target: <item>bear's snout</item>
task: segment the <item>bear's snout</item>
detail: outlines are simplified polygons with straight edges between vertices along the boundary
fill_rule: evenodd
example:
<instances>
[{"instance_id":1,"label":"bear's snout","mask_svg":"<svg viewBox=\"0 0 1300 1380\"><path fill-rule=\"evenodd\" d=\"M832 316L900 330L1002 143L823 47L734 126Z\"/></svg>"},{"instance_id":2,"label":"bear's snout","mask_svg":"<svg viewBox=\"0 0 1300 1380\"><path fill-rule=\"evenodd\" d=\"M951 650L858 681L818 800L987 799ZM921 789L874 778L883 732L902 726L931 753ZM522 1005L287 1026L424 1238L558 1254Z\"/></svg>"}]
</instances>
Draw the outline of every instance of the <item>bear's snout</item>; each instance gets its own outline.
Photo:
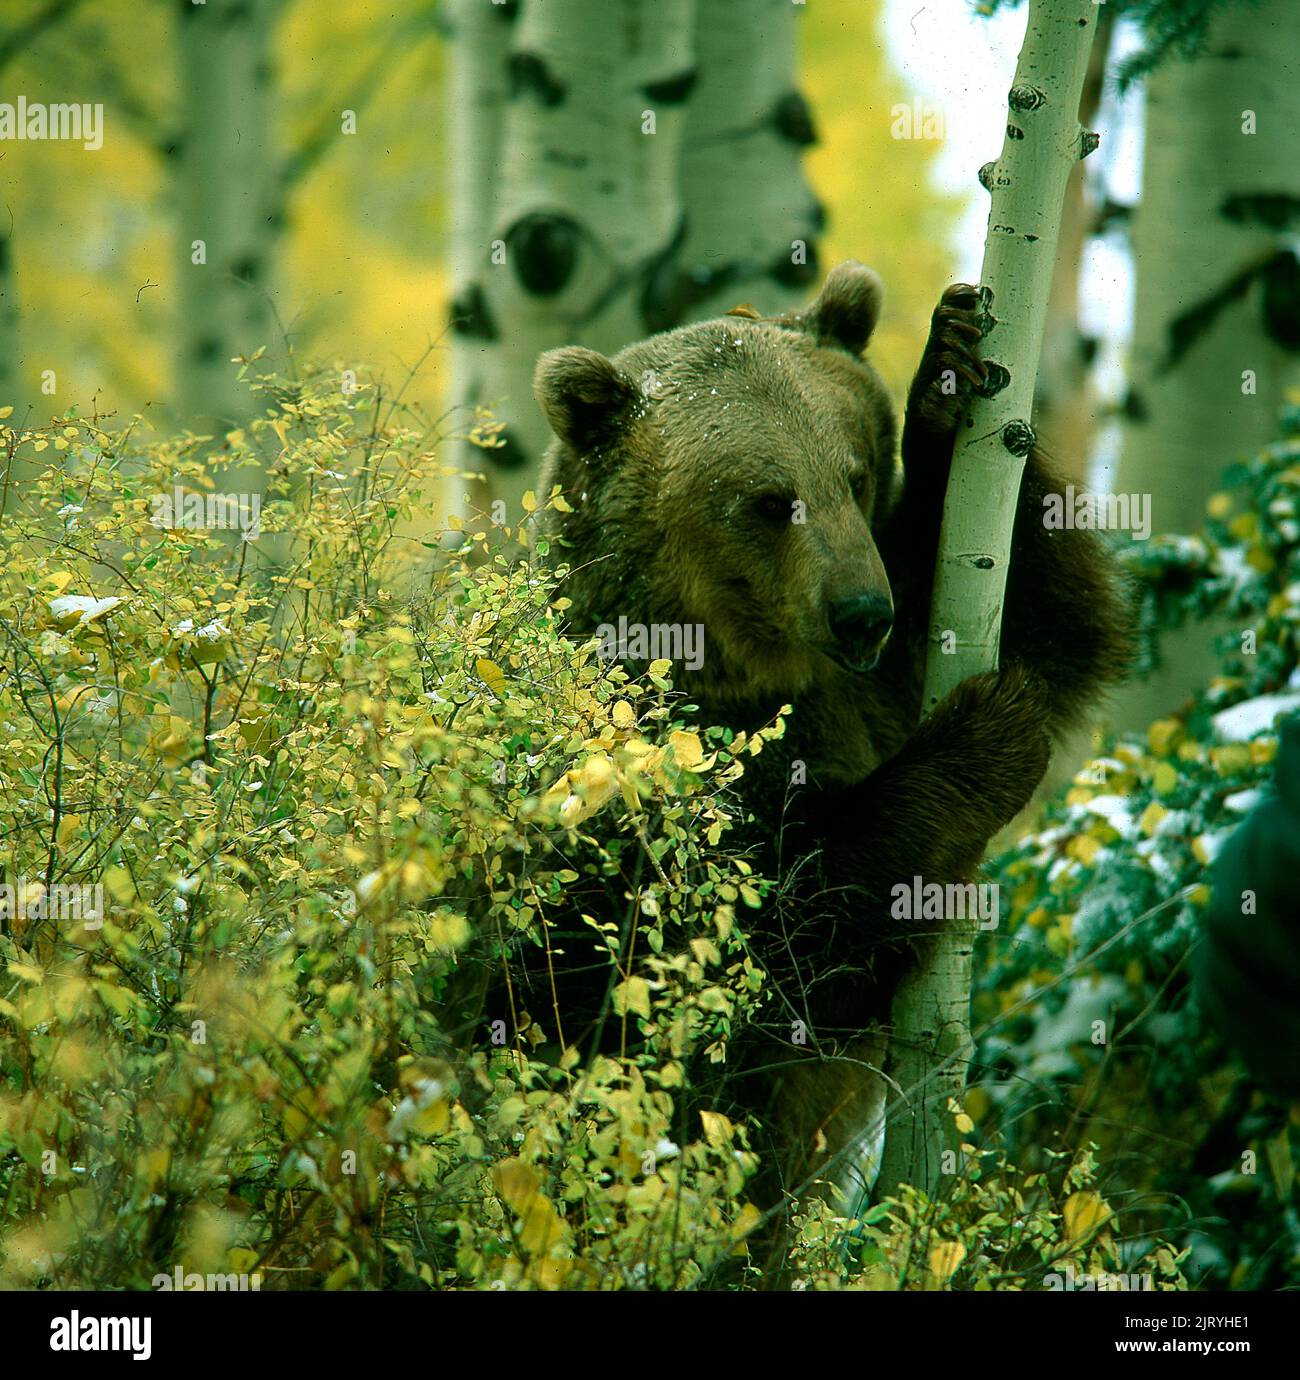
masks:
<instances>
[{"instance_id":1,"label":"bear's snout","mask_svg":"<svg viewBox=\"0 0 1300 1380\"><path fill-rule=\"evenodd\" d=\"M873 668L892 628L893 606L889 596L876 592L855 594L835 601L829 607L829 623L839 660L850 670L864 672Z\"/></svg>"}]
</instances>

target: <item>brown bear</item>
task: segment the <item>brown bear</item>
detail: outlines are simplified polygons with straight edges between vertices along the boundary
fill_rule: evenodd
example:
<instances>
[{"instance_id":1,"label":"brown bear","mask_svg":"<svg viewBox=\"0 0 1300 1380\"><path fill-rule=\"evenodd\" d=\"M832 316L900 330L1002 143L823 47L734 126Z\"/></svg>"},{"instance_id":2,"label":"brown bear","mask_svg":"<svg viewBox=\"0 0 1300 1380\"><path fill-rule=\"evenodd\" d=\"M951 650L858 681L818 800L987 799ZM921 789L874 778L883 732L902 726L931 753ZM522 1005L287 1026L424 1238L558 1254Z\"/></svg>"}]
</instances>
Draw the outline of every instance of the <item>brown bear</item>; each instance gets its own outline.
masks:
<instances>
[{"instance_id":1,"label":"brown bear","mask_svg":"<svg viewBox=\"0 0 1300 1380\"><path fill-rule=\"evenodd\" d=\"M881 309L881 282L869 268L852 262L838 266L808 309L772 320L739 314L662 333L608 358L577 346L546 353L536 367L535 394L554 432L541 490L560 484L573 511L553 514L552 555L573 567L564 584L576 637L614 628L700 627L703 654L674 668L675 683L700 707L700 720L752 731L792 704L786 737L754 760L741 784L758 868L779 882L775 903L759 912L750 938L777 994L768 1024L733 1077L736 1106L754 1111L772 1136L781 1189L795 1189L826 1167L851 1187L845 1166L881 1105L881 1029L895 991L935 921L894 919L891 897L897 884L966 882L974 876L990 839L1024 807L1048 766L1050 736L1073 724L1100 688L1124 670L1131 624L1114 566L1093 532L1045 528L1043 497L1060 486L1035 450L1025 471L1003 622L1000 670L966 681L923 720L921 706L933 573L953 440L971 394L987 377L973 349L981 334L976 290L959 284L943 294L906 408L898 474L896 421L886 387L862 356ZM797 1022L807 1044L791 1042Z\"/></svg>"}]
</instances>

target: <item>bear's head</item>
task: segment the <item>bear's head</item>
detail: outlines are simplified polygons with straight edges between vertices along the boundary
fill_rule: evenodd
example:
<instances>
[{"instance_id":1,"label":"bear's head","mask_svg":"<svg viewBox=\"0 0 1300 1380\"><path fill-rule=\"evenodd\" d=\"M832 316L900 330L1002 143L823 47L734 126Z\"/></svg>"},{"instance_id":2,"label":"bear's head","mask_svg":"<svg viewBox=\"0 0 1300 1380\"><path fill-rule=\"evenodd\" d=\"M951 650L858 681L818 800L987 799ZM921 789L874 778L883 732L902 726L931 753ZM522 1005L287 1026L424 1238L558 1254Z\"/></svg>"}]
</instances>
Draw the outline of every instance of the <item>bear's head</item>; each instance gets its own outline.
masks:
<instances>
[{"instance_id":1,"label":"bear's head","mask_svg":"<svg viewBox=\"0 0 1300 1380\"><path fill-rule=\"evenodd\" d=\"M573 571L560 592L571 600L570 621L577 634L597 633L599 625L701 626L704 652L695 688L716 701L790 698L831 675L871 669L890 631L891 589L871 528L890 503L897 432L891 402L878 376L860 357L878 317L883 290L876 274L859 263L839 264L811 306L777 319L733 315L660 334L609 357L572 346L542 355L535 374L535 394L555 434L543 471L543 494L559 483L573 512L554 514L553 534Z\"/></svg>"}]
</instances>

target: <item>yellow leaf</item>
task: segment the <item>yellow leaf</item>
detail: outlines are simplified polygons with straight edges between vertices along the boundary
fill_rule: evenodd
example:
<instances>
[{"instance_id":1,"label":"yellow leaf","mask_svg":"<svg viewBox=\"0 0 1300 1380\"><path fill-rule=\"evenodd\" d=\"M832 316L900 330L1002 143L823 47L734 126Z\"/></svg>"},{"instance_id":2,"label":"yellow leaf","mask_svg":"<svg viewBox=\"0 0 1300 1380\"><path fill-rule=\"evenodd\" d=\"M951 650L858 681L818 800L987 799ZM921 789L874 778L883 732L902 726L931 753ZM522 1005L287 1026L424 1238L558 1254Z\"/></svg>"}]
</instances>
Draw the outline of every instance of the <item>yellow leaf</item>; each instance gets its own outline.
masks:
<instances>
[{"instance_id":1,"label":"yellow leaf","mask_svg":"<svg viewBox=\"0 0 1300 1380\"><path fill-rule=\"evenodd\" d=\"M1069 855L1086 865L1092 865L1101 847L1099 840L1090 835L1078 835L1070 841L1066 850Z\"/></svg>"},{"instance_id":2,"label":"yellow leaf","mask_svg":"<svg viewBox=\"0 0 1300 1380\"><path fill-rule=\"evenodd\" d=\"M1073 1243L1088 1236L1105 1222L1111 1215L1108 1205L1097 1193L1082 1190L1071 1195L1064 1205L1063 1216L1068 1240Z\"/></svg>"},{"instance_id":3,"label":"yellow leaf","mask_svg":"<svg viewBox=\"0 0 1300 1380\"><path fill-rule=\"evenodd\" d=\"M137 1171L151 1189L155 1188L165 1180L171 1161L171 1152L168 1146L159 1146L144 1152L139 1156L137 1163Z\"/></svg>"},{"instance_id":4,"label":"yellow leaf","mask_svg":"<svg viewBox=\"0 0 1300 1380\"><path fill-rule=\"evenodd\" d=\"M486 658L477 658L476 663L476 673L494 695L503 698L507 687L506 676L500 667L494 662Z\"/></svg>"},{"instance_id":5,"label":"yellow leaf","mask_svg":"<svg viewBox=\"0 0 1300 1380\"><path fill-rule=\"evenodd\" d=\"M674 756L679 764L688 770L699 766L704 756L702 744L697 734L682 730L675 730L668 736Z\"/></svg>"},{"instance_id":6,"label":"yellow leaf","mask_svg":"<svg viewBox=\"0 0 1300 1380\"><path fill-rule=\"evenodd\" d=\"M286 1137L291 1141L296 1141L310 1128L315 1108L315 1101L311 1090L305 1089L298 1092L291 1101L285 1104L282 1111L282 1124Z\"/></svg>"},{"instance_id":7,"label":"yellow leaf","mask_svg":"<svg viewBox=\"0 0 1300 1380\"><path fill-rule=\"evenodd\" d=\"M613 998L615 1011L621 1015L629 1011L648 1019L651 1015L649 982L644 978L633 976L614 989Z\"/></svg>"},{"instance_id":8,"label":"yellow leaf","mask_svg":"<svg viewBox=\"0 0 1300 1380\"><path fill-rule=\"evenodd\" d=\"M441 1097L428 1106L418 1111L408 1125L415 1134L430 1136L443 1134L448 1130L450 1122L450 1105L447 1099Z\"/></svg>"},{"instance_id":9,"label":"yellow leaf","mask_svg":"<svg viewBox=\"0 0 1300 1380\"><path fill-rule=\"evenodd\" d=\"M928 1261L930 1271L938 1285L944 1285L950 1280L966 1256L966 1247L959 1241L942 1242L931 1249Z\"/></svg>"},{"instance_id":10,"label":"yellow leaf","mask_svg":"<svg viewBox=\"0 0 1300 1380\"><path fill-rule=\"evenodd\" d=\"M1159 823L1169 814L1168 810L1157 802L1152 801L1143 813L1139 822L1143 833L1149 837L1154 834Z\"/></svg>"},{"instance_id":11,"label":"yellow leaf","mask_svg":"<svg viewBox=\"0 0 1300 1380\"><path fill-rule=\"evenodd\" d=\"M624 730L630 729L635 726L636 718L635 712L632 707L627 701L619 700L613 705L611 716L615 727Z\"/></svg>"},{"instance_id":12,"label":"yellow leaf","mask_svg":"<svg viewBox=\"0 0 1300 1380\"><path fill-rule=\"evenodd\" d=\"M1173 765L1167 762L1162 762L1157 766L1153 775L1153 786L1158 795L1169 795L1178 785L1178 774Z\"/></svg>"},{"instance_id":13,"label":"yellow leaf","mask_svg":"<svg viewBox=\"0 0 1300 1380\"><path fill-rule=\"evenodd\" d=\"M1218 747L1211 750L1210 757L1217 772L1223 776L1235 776L1247 771L1252 764L1249 744L1236 743Z\"/></svg>"},{"instance_id":14,"label":"yellow leaf","mask_svg":"<svg viewBox=\"0 0 1300 1380\"><path fill-rule=\"evenodd\" d=\"M565 1224L552 1203L539 1193L532 1200L528 1207L520 1216L520 1242L527 1251L535 1255L547 1255L553 1247L561 1242L565 1235Z\"/></svg>"},{"instance_id":15,"label":"yellow leaf","mask_svg":"<svg viewBox=\"0 0 1300 1380\"><path fill-rule=\"evenodd\" d=\"M521 506L525 512L530 513L536 510L537 504L536 493L530 489L524 492L521 498Z\"/></svg>"},{"instance_id":16,"label":"yellow leaf","mask_svg":"<svg viewBox=\"0 0 1300 1380\"><path fill-rule=\"evenodd\" d=\"M494 1186L499 1196L516 1212L522 1211L540 1190L540 1181L535 1169L518 1158L501 1161L491 1170Z\"/></svg>"},{"instance_id":17,"label":"yellow leaf","mask_svg":"<svg viewBox=\"0 0 1300 1380\"><path fill-rule=\"evenodd\" d=\"M699 1114L707 1142L712 1146L719 1146L727 1143L731 1140L734 1128L732 1122L725 1115L711 1111L701 1110Z\"/></svg>"},{"instance_id":18,"label":"yellow leaf","mask_svg":"<svg viewBox=\"0 0 1300 1380\"><path fill-rule=\"evenodd\" d=\"M746 1236L760 1224L762 1217L760 1210L751 1202L746 1202L738 1215L729 1228L732 1238L739 1241Z\"/></svg>"},{"instance_id":19,"label":"yellow leaf","mask_svg":"<svg viewBox=\"0 0 1300 1380\"><path fill-rule=\"evenodd\" d=\"M531 1272L533 1278L540 1288L547 1291L557 1291L564 1288L568 1278L575 1268L574 1260L561 1257L544 1259L537 1262Z\"/></svg>"},{"instance_id":20,"label":"yellow leaf","mask_svg":"<svg viewBox=\"0 0 1300 1380\"><path fill-rule=\"evenodd\" d=\"M1178 720L1168 718L1155 721L1148 730L1148 741L1152 752L1158 756L1167 756L1183 737L1183 726Z\"/></svg>"},{"instance_id":21,"label":"yellow leaf","mask_svg":"<svg viewBox=\"0 0 1300 1380\"><path fill-rule=\"evenodd\" d=\"M135 899L136 891L130 872L124 867L114 867L104 870L103 883L108 894L114 901L125 905Z\"/></svg>"},{"instance_id":22,"label":"yellow leaf","mask_svg":"<svg viewBox=\"0 0 1300 1380\"><path fill-rule=\"evenodd\" d=\"M78 836L83 822L81 816L74 814L70 814L63 817L56 832L56 843L61 848L66 848L69 842Z\"/></svg>"}]
</instances>

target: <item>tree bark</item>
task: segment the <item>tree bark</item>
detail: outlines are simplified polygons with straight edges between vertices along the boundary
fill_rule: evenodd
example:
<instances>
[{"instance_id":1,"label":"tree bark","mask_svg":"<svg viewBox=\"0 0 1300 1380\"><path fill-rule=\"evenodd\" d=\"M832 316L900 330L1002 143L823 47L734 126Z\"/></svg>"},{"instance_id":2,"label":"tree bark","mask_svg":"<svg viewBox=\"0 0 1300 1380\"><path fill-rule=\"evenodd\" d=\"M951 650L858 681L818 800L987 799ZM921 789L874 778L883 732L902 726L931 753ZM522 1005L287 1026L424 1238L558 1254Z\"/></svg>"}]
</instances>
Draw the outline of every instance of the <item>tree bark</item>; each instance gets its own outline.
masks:
<instances>
[{"instance_id":1,"label":"tree bark","mask_svg":"<svg viewBox=\"0 0 1300 1380\"><path fill-rule=\"evenodd\" d=\"M1085 253L1097 219L1097 206L1081 162L1070 173L1061 220L1061 231L1049 300L1042 356L1036 384L1034 422L1062 471L1080 487L1087 483L1095 433L1096 400L1092 386L1092 343L1080 331L1079 294ZM1113 10L1104 7L1098 11L1097 28L1079 112L1080 122L1091 129L1100 105L1114 21Z\"/></svg>"},{"instance_id":2,"label":"tree bark","mask_svg":"<svg viewBox=\"0 0 1300 1380\"><path fill-rule=\"evenodd\" d=\"M246 421L257 409L249 388L239 382L232 358L265 347L274 357L283 347L273 305L273 264L283 216L276 134L272 40L278 4L193 5L183 0L177 20L183 134L170 152L177 219L177 375L174 404L181 423L196 430L221 432Z\"/></svg>"},{"instance_id":3,"label":"tree bark","mask_svg":"<svg viewBox=\"0 0 1300 1380\"><path fill-rule=\"evenodd\" d=\"M502 128L496 199L489 240L464 252L480 266L486 320L494 334L481 348L482 398L506 424L503 447L486 452L488 480L468 497L494 520L519 521L521 494L533 485L549 433L531 394L531 376L539 353L570 342L609 353L647 333L645 309L674 254L682 227L679 179L684 110L695 77L691 41L694 0L568 0L563 4L525 5L516 23L509 60L509 95Z\"/></svg>"},{"instance_id":4,"label":"tree bark","mask_svg":"<svg viewBox=\"0 0 1300 1380\"><path fill-rule=\"evenodd\" d=\"M655 329L664 329L688 320L704 320L750 301L763 315L776 315L801 305L819 276L815 239L821 227L821 209L803 173L803 152L816 138L808 105L794 87L799 9L787 0L709 0L697 7L694 40L698 78L688 106L682 157L682 196L687 230L674 283L655 305Z\"/></svg>"},{"instance_id":5,"label":"tree bark","mask_svg":"<svg viewBox=\"0 0 1300 1380\"><path fill-rule=\"evenodd\" d=\"M1257 6L1224 6L1213 18L1205 51L1191 61L1170 60L1148 77L1142 197L1133 219L1133 245L1137 276L1130 396L1117 490L1152 493L1157 531L1193 532L1204 517L1205 503L1233 455L1250 453L1274 438L1285 389L1300 384L1300 322L1292 309L1289 341L1280 340L1265 311L1268 289L1287 268L1263 268L1291 248L1300 225L1300 162L1296 155L1296 133L1300 128L1300 29L1291 0L1262 0ZM1176 322L1199 310L1202 330L1177 358L1171 358ZM1212 314L1226 290L1254 270L1250 283ZM1242 393L1243 370L1255 371L1257 392ZM1243 133L1246 112L1254 112L1256 133Z\"/></svg>"},{"instance_id":6,"label":"tree bark","mask_svg":"<svg viewBox=\"0 0 1300 1380\"><path fill-rule=\"evenodd\" d=\"M1030 0L1027 29L1009 99L1008 126L1001 157L980 174L992 196L981 284L994 318L981 346L981 359L1006 371L1005 387L973 401L953 457L940 538L924 694L925 713L968 676L996 668L1007 571L1024 461L1033 443L1030 420L1067 181L1075 162L1093 147L1077 120L1098 11L1091 0ZM973 930L950 919L929 960L901 989L893 1005L890 1073L902 1091L891 1111L878 1190L887 1194L907 1182L933 1195L944 1171L944 1152L957 1150L956 1127L946 1104L963 1093L972 1043L968 1024Z\"/></svg>"},{"instance_id":7,"label":"tree bark","mask_svg":"<svg viewBox=\"0 0 1300 1380\"><path fill-rule=\"evenodd\" d=\"M453 417L458 438L472 429L475 407L483 402L485 356L498 346L501 325L491 318L485 293L495 174L500 159L503 117L509 93L508 58L516 12L515 7L485 4L480 0L450 0L447 10L450 43L446 117L450 138L448 194L450 207L450 264L453 295L450 311ZM459 471L481 471L490 463L481 449L460 438L452 444L453 461ZM458 474L449 477L446 490L447 511L464 516L471 487ZM473 498L480 503L484 494L477 492Z\"/></svg>"},{"instance_id":8,"label":"tree bark","mask_svg":"<svg viewBox=\"0 0 1300 1380\"><path fill-rule=\"evenodd\" d=\"M1155 532L1195 532L1226 465L1274 440L1286 390L1300 386L1300 266L1294 250L1300 222L1300 163L1295 148L1300 125L1300 29L1291 0L1262 0L1257 6L1227 5L1213 15L1204 52L1192 60L1169 60L1148 77L1142 197L1133 221L1136 294L1129 391L1116 492L1150 494ZM1165 637L1161 671L1123 693L1116 710L1121 724L1136 729L1175 709L1214 673L1210 630L1195 626ZM1246 370L1253 374L1253 392L1243 391ZM1242 132L1251 111L1257 132Z\"/></svg>"}]
</instances>

